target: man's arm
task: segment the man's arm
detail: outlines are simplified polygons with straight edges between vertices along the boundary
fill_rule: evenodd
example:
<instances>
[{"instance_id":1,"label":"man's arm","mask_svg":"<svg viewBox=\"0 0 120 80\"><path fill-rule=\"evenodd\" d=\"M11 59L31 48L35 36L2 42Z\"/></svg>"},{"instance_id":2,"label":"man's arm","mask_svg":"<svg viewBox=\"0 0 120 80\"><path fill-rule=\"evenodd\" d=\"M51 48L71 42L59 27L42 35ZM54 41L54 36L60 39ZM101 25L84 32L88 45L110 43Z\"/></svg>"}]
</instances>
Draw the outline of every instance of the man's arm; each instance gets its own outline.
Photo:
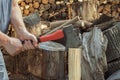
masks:
<instances>
[{"instance_id":1,"label":"man's arm","mask_svg":"<svg viewBox=\"0 0 120 80\"><path fill-rule=\"evenodd\" d=\"M22 32L22 31L26 31L26 30L23 20L20 8L19 7L16 0L12 0L12 9L11 22L13 25L15 29L18 36L20 37Z\"/></svg>"},{"instance_id":2,"label":"man's arm","mask_svg":"<svg viewBox=\"0 0 120 80\"><path fill-rule=\"evenodd\" d=\"M2 46L6 45L9 41L9 37L0 31L0 46Z\"/></svg>"},{"instance_id":3,"label":"man's arm","mask_svg":"<svg viewBox=\"0 0 120 80\"><path fill-rule=\"evenodd\" d=\"M0 46L3 46L11 56L13 56L19 53L22 49L22 45L20 40L19 39L10 37L0 31Z\"/></svg>"},{"instance_id":4,"label":"man's arm","mask_svg":"<svg viewBox=\"0 0 120 80\"><path fill-rule=\"evenodd\" d=\"M12 9L11 22L13 25L18 36L18 38L19 38L24 41L25 41L25 44L23 45L25 50L30 49L34 49L34 46L38 47L36 46L38 46L36 37L32 34L31 34L26 30L23 20L22 16L21 11L16 0L13 0L12 5ZM29 41L32 40L33 42L33 44Z\"/></svg>"}]
</instances>

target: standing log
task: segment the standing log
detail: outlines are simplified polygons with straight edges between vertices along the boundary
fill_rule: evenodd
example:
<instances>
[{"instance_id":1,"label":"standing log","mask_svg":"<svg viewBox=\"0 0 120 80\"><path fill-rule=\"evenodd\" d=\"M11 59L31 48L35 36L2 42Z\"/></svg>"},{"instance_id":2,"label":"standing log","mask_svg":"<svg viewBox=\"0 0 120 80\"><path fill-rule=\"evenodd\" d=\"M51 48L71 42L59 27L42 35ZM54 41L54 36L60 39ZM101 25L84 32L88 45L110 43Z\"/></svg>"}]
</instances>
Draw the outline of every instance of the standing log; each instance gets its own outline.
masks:
<instances>
[{"instance_id":1,"label":"standing log","mask_svg":"<svg viewBox=\"0 0 120 80\"><path fill-rule=\"evenodd\" d=\"M68 64L69 70L68 68L69 72L68 70L69 77L69 80L81 80L81 49L79 48L71 48L69 49L68 58L68 62L69 66Z\"/></svg>"},{"instance_id":2,"label":"standing log","mask_svg":"<svg viewBox=\"0 0 120 80\"><path fill-rule=\"evenodd\" d=\"M97 7L97 0L86 0L88 1L84 1L83 4L82 11L83 9L82 14L82 18L87 21L93 21L97 19L98 18Z\"/></svg>"}]
</instances>

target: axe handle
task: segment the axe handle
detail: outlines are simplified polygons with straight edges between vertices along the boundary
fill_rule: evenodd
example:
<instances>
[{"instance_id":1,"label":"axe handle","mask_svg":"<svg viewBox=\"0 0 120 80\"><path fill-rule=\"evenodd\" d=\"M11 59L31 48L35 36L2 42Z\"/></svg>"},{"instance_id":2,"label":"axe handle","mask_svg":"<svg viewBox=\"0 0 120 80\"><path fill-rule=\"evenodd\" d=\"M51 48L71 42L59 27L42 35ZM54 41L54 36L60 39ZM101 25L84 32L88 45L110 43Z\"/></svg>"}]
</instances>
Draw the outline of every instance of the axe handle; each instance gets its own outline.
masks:
<instances>
[{"instance_id":1,"label":"axe handle","mask_svg":"<svg viewBox=\"0 0 120 80\"><path fill-rule=\"evenodd\" d=\"M63 30L57 30L57 31L51 34L39 37L38 38L38 42L44 42L53 40L57 40L63 38L64 38L64 34Z\"/></svg>"}]
</instances>

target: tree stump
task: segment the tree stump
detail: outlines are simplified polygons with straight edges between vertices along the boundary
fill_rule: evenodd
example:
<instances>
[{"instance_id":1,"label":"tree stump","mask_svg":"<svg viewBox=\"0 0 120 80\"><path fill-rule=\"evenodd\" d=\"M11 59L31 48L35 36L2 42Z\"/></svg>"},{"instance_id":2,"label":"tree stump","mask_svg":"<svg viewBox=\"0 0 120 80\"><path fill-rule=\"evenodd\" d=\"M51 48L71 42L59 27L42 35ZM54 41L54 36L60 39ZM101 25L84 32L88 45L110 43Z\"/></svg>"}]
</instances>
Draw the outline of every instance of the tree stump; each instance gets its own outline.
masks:
<instances>
[{"instance_id":1,"label":"tree stump","mask_svg":"<svg viewBox=\"0 0 120 80\"><path fill-rule=\"evenodd\" d=\"M46 80L47 79L64 80L64 75L65 77L64 72L64 53L66 52L58 52L60 51L56 52L49 51L43 50L31 50L33 51L29 51L25 53L29 55L27 56L28 72L32 74L33 74L33 75ZM31 27L29 26L27 27L28 31L29 31L33 34L37 36L41 35L43 31L42 30L41 24L43 23L40 22L35 25Z\"/></svg>"}]
</instances>

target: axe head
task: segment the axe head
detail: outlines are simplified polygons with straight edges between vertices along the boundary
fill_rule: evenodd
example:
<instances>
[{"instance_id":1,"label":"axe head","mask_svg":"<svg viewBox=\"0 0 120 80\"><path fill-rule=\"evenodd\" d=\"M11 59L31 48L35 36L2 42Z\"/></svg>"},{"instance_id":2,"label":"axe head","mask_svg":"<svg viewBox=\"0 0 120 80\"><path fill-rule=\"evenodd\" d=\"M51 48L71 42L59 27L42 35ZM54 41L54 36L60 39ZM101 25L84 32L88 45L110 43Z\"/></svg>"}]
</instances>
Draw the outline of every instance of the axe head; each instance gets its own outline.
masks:
<instances>
[{"instance_id":1,"label":"axe head","mask_svg":"<svg viewBox=\"0 0 120 80\"><path fill-rule=\"evenodd\" d=\"M45 42L39 43L39 48L44 50L51 51L65 51L65 46L64 46L61 44L55 42L49 41Z\"/></svg>"},{"instance_id":2,"label":"axe head","mask_svg":"<svg viewBox=\"0 0 120 80\"><path fill-rule=\"evenodd\" d=\"M80 35L80 32L74 28L75 27L71 24L67 26L63 29L63 30L65 38L65 45L67 49L70 48L76 48L80 47L81 43L79 33Z\"/></svg>"}]
</instances>

